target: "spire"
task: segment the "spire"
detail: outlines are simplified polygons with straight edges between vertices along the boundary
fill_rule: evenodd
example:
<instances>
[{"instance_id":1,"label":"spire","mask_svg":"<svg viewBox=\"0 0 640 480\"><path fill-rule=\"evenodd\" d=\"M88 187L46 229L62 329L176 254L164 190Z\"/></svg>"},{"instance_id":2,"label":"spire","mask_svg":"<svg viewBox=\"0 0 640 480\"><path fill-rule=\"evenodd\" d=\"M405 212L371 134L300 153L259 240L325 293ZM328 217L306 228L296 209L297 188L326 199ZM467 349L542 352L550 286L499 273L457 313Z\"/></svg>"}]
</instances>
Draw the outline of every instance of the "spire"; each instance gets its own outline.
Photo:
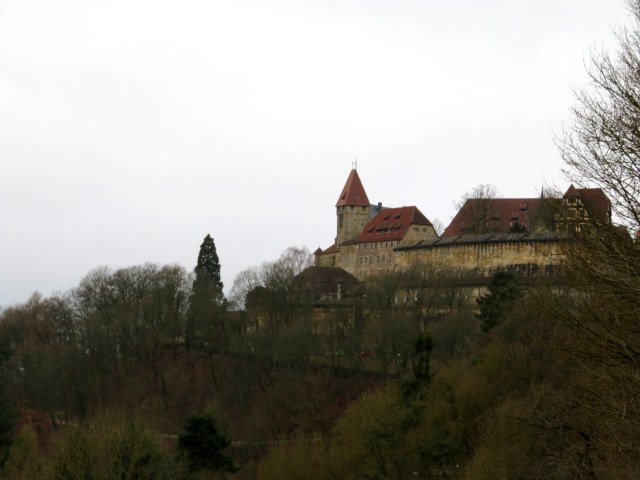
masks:
<instances>
[{"instance_id":1,"label":"spire","mask_svg":"<svg viewBox=\"0 0 640 480\"><path fill-rule=\"evenodd\" d=\"M370 203L363 186L356 169L354 167L351 171L344 187L336 204L336 207L345 206L370 206Z\"/></svg>"}]
</instances>

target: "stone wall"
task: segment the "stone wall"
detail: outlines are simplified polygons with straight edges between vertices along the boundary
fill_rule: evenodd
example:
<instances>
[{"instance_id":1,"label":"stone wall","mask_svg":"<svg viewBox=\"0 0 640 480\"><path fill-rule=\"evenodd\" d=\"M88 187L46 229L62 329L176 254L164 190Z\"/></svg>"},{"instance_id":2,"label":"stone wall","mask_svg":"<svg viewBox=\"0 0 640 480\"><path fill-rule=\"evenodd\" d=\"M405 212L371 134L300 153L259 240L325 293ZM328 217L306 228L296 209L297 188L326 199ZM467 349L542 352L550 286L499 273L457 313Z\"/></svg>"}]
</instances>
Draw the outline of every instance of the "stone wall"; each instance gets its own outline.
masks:
<instances>
[{"instance_id":1,"label":"stone wall","mask_svg":"<svg viewBox=\"0 0 640 480\"><path fill-rule=\"evenodd\" d=\"M526 276L552 273L563 261L562 243L558 241L520 241L502 241L426 246L422 248L405 249L397 251L397 265L400 270L404 270L415 264L426 264L451 268L472 272L479 277L489 277L498 270L512 270Z\"/></svg>"},{"instance_id":2,"label":"stone wall","mask_svg":"<svg viewBox=\"0 0 640 480\"><path fill-rule=\"evenodd\" d=\"M315 260L315 265L321 267L329 267L338 266L337 261L338 253L331 253L325 254L316 255Z\"/></svg>"},{"instance_id":3,"label":"stone wall","mask_svg":"<svg viewBox=\"0 0 640 480\"><path fill-rule=\"evenodd\" d=\"M364 280L374 276L378 276L392 273L396 270L397 255L394 249L399 243L396 241L385 241L381 242L374 242L357 244L351 247L355 247L355 257L351 260L355 262L355 271L354 276L360 280Z\"/></svg>"},{"instance_id":4,"label":"stone wall","mask_svg":"<svg viewBox=\"0 0 640 480\"><path fill-rule=\"evenodd\" d=\"M438 238L438 236L433 226L421 225L416 224L411 226L400 243L404 245L415 243L422 240L434 240Z\"/></svg>"},{"instance_id":5,"label":"stone wall","mask_svg":"<svg viewBox=\"0 0 640 480\"><path fill-rule=\"evenodd\" d=\"M316 256L316 266L334 266L342 268L362 281L378 276L406 270L420 264L469 272L470 276L478 279L491 277L497 270L511 270L525 277L552 274L564 260L561 239L549 237L534 239L522 237L518 239L507 240L503 237L499 239L487 239L479 241L470 241L462 240L450 243L428 242L423 245L419 243L412 246L402 245L397 241L344 244L334 253L323 254Z\"/></svg>"},{"instance_id":6,"label":"stone wall","mask_svg":"<svg viewBox=\"0 0 640 480\"><path fill-rule=\"evenodd\" d=\"M393 273L396 269L398 255L393 249L398 246L398 241L385 241L381 242L375 242L351 244L343 244L336 253L322 254L316 256L316 266L334 266L342 268L353 275L361 281L376 276Z\"/></svg>"},{"instance_id":7,"label":"stone wall","mask_svg":"<svg viewBox=\"0 0 640 480\"><path fill-rule=\"evenodd\" d=\"M337 236L336 240L338 245L340 245L344 242L358 236L370 219L370 206L341 206L337 208Z\"/></svg>"}]
</instances>

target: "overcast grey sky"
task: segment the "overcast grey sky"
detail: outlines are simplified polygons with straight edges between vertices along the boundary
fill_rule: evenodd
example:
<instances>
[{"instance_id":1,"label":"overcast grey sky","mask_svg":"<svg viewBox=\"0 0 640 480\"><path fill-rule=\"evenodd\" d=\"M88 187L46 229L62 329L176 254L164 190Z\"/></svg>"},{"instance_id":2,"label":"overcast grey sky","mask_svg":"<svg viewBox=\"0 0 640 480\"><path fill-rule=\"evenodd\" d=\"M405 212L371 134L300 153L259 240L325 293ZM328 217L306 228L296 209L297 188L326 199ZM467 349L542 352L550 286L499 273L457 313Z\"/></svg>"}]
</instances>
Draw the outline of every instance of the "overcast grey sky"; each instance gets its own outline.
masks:
<instances>
[{"instance_id":1,"label":"overcast grey sky","mask_svg":"<svg viewBox=\"0 0 640 480\"><path fill-rule=\"evenodd\" d=\"M585 81L584 62L593 46L614 45L613 28L630 22L621 0L288 0L0 0L0 306L25 301L36 289L46 295L74 287L91 268L104 265L116 268L147 262L180 264L191 270L195 264L200 243L208 232L215 238L226 288L239 270L277 257L287 246L328 247L336 234L334 205L354 160L371 201L391 206L417 205L427 217L447 224L454 213L453 202L476 184L490 182L505 196L536 196L543 181L567 188L553 136L570 117L568 110L573 101L572 88Z\"/></svg>"}]
</instances>

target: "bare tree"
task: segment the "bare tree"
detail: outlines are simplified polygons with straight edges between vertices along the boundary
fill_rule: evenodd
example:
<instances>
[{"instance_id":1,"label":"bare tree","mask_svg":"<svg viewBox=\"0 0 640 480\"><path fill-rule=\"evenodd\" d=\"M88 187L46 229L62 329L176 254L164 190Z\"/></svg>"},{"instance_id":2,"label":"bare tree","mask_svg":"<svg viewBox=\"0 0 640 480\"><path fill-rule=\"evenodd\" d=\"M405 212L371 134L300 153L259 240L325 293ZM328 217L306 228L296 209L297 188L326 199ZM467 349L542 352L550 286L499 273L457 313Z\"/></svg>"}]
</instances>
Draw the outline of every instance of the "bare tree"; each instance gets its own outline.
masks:
<instances>
[{"instance_id":1,"label":"bare tree","mask_svg":"<svg viewBox=\"0 0 640 480\"><path fill-rule=\"evenodd\" d=\"M242 311L246 306L246 300L247 294L258 287L263 287L269 290L279 290L286 291L290 285L294 277L313 264L313 257L306 247L288 247L277 260L263 263L260 267L251 266L237 274L230 293L232 308Z\"/></svg>"},{"instance_id":2,"label":"bare tree","mask_svg":"<svg viewBox=\"0 0 640 480\"><path fill-rule=\"evenodd\" d=\"M478 234L487 232L489 222L492 214L492 200L498 195L497 188L490 184L479 184L469 191L466 192L455 205L459 212L460 219L463 223L465 232Z\"/></svg>"},{"instance_id":3,"label":"bare tree","mask_svg":"<svg viewBox=\"0 0 640 480\"><path fill-rule=\"evenodd\" d=\"M578 103L572 108L573 120L570 126L564 129L562 137L558 141L563 159L567 165L566 174L579 186L594 186L602 188L610 198L613 210L623 224L635 231L640 227L640 0L626 0L628 9L633 17L634 23L629 27L620 28L617 32L619 46L613 54L606 51L593 52L588 73L590 81L589 85L576 93Z\"/></svg>"},{"instance_id":4,"label":"bare tree","mask_svg":"<svg viewBox=\"0 0 640 480\"><path fill-rule=\"evenodd\" d=\"M261 286L261 282L258 267L256 266L251 266L239 272L235 277L232 288L230 292L229 298L232 310L244 310L246 305L246 297L248 293L256 287Z\"/></svg>"},{"instance_id":5,"label":"bare tree","mask_svg":"<svg viewBox=\"0 0 640 480\"><path fill-rule=\"evenodd\" d=\"M579 400L594 417L594 425L587 438L590 450L596 453L597 462L590 466L592 471L607 471L607 478L635 478L640 468L638 453L626 445L637 445L640 428L640 382L637 374L640 363L640 254L639 246L617 228L606 225L597 225L575 241L566 243L566 262L564 269L566 292L554 290L539 302L555 318L569 329L563 347L580 368L581 384L575 390ZM573 124L565 129L559 143L568 176L578 185L600 187L609 197L618 222L636 231L640 222L640 0L626 0L634 21L631 27L617 30L618 48L614 53L594 52L591 59L588 86L577 93L577 103L573 110Z\"/></svg>"},{"instance_id":6,"label":"bare tree","mask_svg":"<svg viewBox=\"0 0 640 480\"><path fill-rule=\"evenodd\" d=\"M282 253L278 259L272 262L266 263L261 266L260 276L265 287L272 289L288 289L294 277L313 264L313 257L306 247L289 247Z\"/></svg>"},{"instance_id":7,"label":"bare tree","mask_svg":"<svg viewBox=\"0 0 640 480\"><path fill-rule=\"evenodd\" d=\"M445 230L445 226L439 218L434 218L432 222L433 227L439 237Z\"/></svg>"}]
</instances>

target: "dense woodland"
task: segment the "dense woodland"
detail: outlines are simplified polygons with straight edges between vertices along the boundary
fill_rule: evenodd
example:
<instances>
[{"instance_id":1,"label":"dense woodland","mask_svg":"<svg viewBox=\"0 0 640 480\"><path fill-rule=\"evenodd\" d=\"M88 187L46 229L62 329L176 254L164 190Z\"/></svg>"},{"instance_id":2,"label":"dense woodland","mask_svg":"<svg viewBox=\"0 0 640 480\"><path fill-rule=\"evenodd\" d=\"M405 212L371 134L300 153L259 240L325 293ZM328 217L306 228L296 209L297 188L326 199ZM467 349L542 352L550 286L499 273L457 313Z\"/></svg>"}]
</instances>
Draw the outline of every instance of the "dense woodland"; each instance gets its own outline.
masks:
<instances>
[{"instance_id":1,"label":"dense woodland","mask_svg":"<svg viewBox=\"0 0 640 480\"><path fill-rule=\"evenodd\" d=\"M485 294L476 300L462 280L465 273L427 266L375 280L342 306L326 310L320 322L311 301L295 293L294 279L311 261L306 249L289 248L279 259L239 273L229 298L222 296L221 267L212 237L204 238L193 274L178 266L141 265L113 271L102 267L89 272L71 292L47 298L37 295L0 313L0 457L3 479L407 479L637 479L640 466L640 249L628 233L640 228L640 35L637 28L619 31L619 51L594 55L590 72L592 84L578 95L573 124L558 140L569 174L577 184L602 187L612 200L619 226L597 225L565 243L566 262L560 276L525 285L507 271L494 275ZM640 2L629 0L629 9L640 22Z\"/></svg>"},{"instance_id":2,"label":"dense woodland","mask_svg":"<svg viewBox=\"0 0 640 480\"><path fill-rule=\"evenodd\" d=\"M35 294L27 303L4 310L0 324L3 475L8 478L426 478L634 478L640 470L638 388L638 297L640 257L636 244L613 229L602 229L567 246L568 266L561 282L523 286L509 273L497 275L484 296L473 302L470 292L445 280L452 275L424 267L377 281L345 311L338 308L319 330L314 324L311 305L292 300L286 285L305 264L306 252L289 248L280 259L261 268L241 310L212 293L220 289L204 267L189 276L181 267L147 265L114 271L99 269L89 273L71 293L46 299ZM202 457L218 459L211 464L191 462L180 443L195 420L209 419L211 434L217 439ZM403 285L418 285L421 278L428 287L404 289ZM443 278L442 284L434 287L433 278Z\"/></svg>"}]
</instances>

